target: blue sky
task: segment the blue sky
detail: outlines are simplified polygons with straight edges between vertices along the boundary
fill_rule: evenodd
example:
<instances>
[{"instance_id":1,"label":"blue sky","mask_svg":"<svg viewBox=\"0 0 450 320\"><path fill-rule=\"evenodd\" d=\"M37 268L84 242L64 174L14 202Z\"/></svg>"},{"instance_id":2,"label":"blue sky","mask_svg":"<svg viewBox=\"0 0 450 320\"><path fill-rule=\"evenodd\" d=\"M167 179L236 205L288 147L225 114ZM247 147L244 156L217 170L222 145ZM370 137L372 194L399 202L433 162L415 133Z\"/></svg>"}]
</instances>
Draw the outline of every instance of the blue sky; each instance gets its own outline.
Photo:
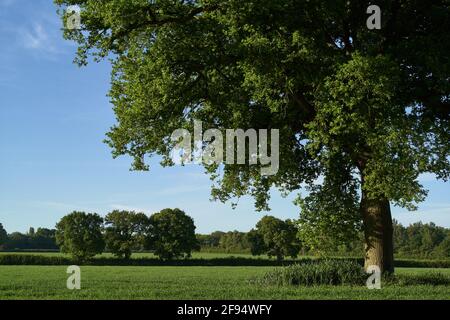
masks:
<instances>
[{"instance_id":1,"label":"blue sky","mask_svg":"<svg viewBox=\"0 0 450 320\"><path fill-rule=\"evenodd\" d=\"M194 218L198 231L203 233L218 230L249 230L265 214L255 212L252 199L241 199L236 210L232 210L230 205L210 201L210 181L201 168L194 165L162 169L155 162L150 172L129 172L130 158L112 159L109 148L102 142L106 132L116 122L106 94L109 88L110 67L108 63L92 64L84 68L79 68L72 63L76 46L62 39L56 9L50 0L0 0L0 221L8 231L25 231L30 227L53 227L62 216L74 210L96 212L103 215L114 209L132 209L152 213L167 207L180 207ZM432 175L425 175L421 180L430 191L427 201L422 204L419 211L411 213L399 208L393 208L394 217L405 225L420 220L450 227L450 199L449 184L435 181ZM295 194L283 199L275 192L271 200L272 214L282 218L297 218L299 210L292 204Z\"/></svg>"}]
</instances>

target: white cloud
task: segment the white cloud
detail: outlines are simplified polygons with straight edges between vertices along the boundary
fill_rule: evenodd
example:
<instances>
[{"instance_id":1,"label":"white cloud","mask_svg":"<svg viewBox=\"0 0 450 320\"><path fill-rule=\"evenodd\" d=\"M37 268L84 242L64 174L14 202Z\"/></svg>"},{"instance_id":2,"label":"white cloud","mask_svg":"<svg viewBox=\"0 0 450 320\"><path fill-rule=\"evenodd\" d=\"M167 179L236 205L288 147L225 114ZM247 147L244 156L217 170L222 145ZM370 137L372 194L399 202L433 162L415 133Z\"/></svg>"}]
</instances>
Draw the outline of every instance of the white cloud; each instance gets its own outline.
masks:
<instances>
[{"instance_id":1,"label":"white cloud","mask_svg":"<svg viewBox=\"0 0 450 320\"><path fill-rule=\"evenodd\" d=\"M28 49L38 50L39 51L49 53L57 53L57 49L53 44L51 39L49 35L41 23L37 23L30 29L26 29L21 31L21 40L24 47Z\"/></svg>"},{"instance_id":2,"label":"white cloud","mask_svg":"<svg viewBox=\"0 0 450 320\"><path fill-rule=\"evenodd\" d=\"M39 207L46 207L56 209L72 209L75 207L77 207L77 205L59 202L53 201L38 201L33 203Z\"/></svg>"},{"instance_id":3,"label":"white cloud","mask_svg":"<svg viewBox=\"0 0 450 320\"><path fill-rule=\"evenodd\" d=\"M148 209L140 208L139 208L131 206L119 204L113 204L109 206L111 207L110 208L114 210L134 211L136 212L149 213L156 212Z\"/></svg>"},{"instance_id":4,"label":"white cloud","mask_svg":"<svg viewBox=\"0 0 450 320\"><path fill-rule=\"evenodd\" d=\"M208 185L177 185L179 186L169 187L156 192L156 194L161 196L162 195L166 196L169 195L177 195L196 192L210 190L210 186Z\"/></svg>"}]
</instances>

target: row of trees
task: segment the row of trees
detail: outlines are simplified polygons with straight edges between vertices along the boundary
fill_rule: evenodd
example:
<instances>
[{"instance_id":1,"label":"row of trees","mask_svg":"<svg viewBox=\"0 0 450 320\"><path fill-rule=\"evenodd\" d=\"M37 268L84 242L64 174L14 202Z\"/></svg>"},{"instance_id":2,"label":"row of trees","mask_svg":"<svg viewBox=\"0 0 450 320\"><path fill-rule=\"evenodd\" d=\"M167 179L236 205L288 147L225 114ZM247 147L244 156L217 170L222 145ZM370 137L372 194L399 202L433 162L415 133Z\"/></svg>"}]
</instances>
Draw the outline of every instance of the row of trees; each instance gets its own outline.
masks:
<instances>
[{"instance_id":1,"label":"row of trees","mask_svg":"<svg viewBox=\"0 0 450 320\"><path fill-rule=\"evenodd\" d=\"M131 257L133 250L151 250L162 259L166 260L183 257L189 257L193 250L199 249L195 234L194 220L179 209L165 209L148 217L144 214L131 211L120 211L116 210L108 214L104 219L95 213L74 212L62 218L56 226L56 241L62 252L67 253L77 260L83 261L103 252L106 248L119 258L127 259Z\"/></svg>"},{"instance_id":2,"label":"row of trees","mask_svg":"<svg viewBox=\"0 0 450 320\"><path fill-rule=\"evenodd\" d=\"M104 219L96 213L73 212L63 217L56 225L56 230L40 229L36 232L31 227L29 233L23 236L20 244L14 241L16 233L11 234L9 238L2 226L0 230L0 237L4 239L0 244L5 243L9 245L4 248L19 249L32 249L27 244L29 239L40 239L44 233L51 243L38 249L49 249L60 248L61 252L70 254L77 260L85 260L103 252L107 249L119 258L129 259L133 251L151 250L162 259L170 259L189 256L193 250L200 250L201 246L212 248L217 247L227 252L248 251L255 255L265 254L276 257L280 260L286 256L297 257L300 247L300 243L296 236L297 229L293 221L289 220L283 221L274 217L268 216L263 217L249 233L235 231L226 233L218 231L208 235L195 235L195 229L194 220L178 209L165 209L148 217L142 213L115 210L106 215Z\"/></svg>"},{"instance_id":3,"label":"row of trees","mask_svg":"<svg viewBox=\"0 0 450 320\"><path fill-rule=\"evenodd\" d=\"M217 232L210 236L195 235L196 228L192 219L179 209L165 209L149 217L142 213L116 210L110 213L103 219L99 215L81 212L74 212L62 218L56 226L56 241L62 252L71 254L76 260L85 260L103 252L106 248L119 258L129 259L134 250L151 250L159 257L167 260L183 257L190 257L192 250L200 250L200 243L211 240L210 246L218 245L224 248L244 250L248 247L253 255L266 254L281 260L286 256L297 257L300 249L300 243L296 236L298 231L293 221L289 220L284 221L270 216L263 217L249 233L236 232L223 233Z\"/></svg>"},{"instance_id":4,"label":"row of trees","mask_svg":"<svg viewBox=\"0 0 450 320\"><path fill-rule=\"evenodd\" d=\"M16 232L8 235L0 223L0 249L57 249L59 244L62 251L69 253L80 259L90 257L107 249L120 258L129 259L133 251L152 250L163 259L170 259L190 254L192 250L198 250L234 253L251 253L255 255L265 254L282 260L285 256L296 257L301 250L303 254L314 254L318 252L304 245L298 239L298 230L296 224L290 220L283 221L274 217L264 216L250 232L233 231L229 232L216 231L210 234L197 234L194 239L195 227L193 221L180 210L166 209L149 217L144 214L125 211L112 211L103 220L99 215L75 212L65 217L58 223L57 230L38 228L36 232L32 227L26 235ZM394 252L396 256L416 258L450 258L450 229L437 226L433 223L425 224L418 222L406 227L394 220ZM363 233L357 238L344 244L335 244L332 248L327 243L322 250L331 255L346 255L361 256L363 252Z\"/></svg>"}]
</instances>

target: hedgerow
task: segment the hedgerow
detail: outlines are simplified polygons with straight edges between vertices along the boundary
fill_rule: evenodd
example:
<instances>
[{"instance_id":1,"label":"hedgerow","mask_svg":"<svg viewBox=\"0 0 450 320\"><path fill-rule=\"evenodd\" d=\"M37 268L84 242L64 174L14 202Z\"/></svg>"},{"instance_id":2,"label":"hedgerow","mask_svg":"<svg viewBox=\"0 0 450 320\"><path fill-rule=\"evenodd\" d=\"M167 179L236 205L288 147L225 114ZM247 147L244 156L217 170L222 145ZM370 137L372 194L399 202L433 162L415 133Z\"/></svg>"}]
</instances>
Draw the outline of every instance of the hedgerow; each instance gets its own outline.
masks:
<instances>
[{"instance_id":1,"label":"hedgerow","mask_svg":"<svg viewBox=\"0 0 450 320\"><path fill-rule=\"evenodd\" d=\"M81 263L74 260L66 256L49 256L38 254L12 254L4 253L0 255L0 265L68 265L75 264L99 266L288 266L290 265L310 263L324 260L320 258L304 258L293 260L280 261L262 258L231 257L219 258L195 258L166 261L156 258L133 258L128 260L99 256ZM450 268L450 260L399 260L395 261L395 267L424 268ZM364 260L356 258L336 258L325 260L339 261L352 261L362 266Z\"/></svg>"}]
</instances>

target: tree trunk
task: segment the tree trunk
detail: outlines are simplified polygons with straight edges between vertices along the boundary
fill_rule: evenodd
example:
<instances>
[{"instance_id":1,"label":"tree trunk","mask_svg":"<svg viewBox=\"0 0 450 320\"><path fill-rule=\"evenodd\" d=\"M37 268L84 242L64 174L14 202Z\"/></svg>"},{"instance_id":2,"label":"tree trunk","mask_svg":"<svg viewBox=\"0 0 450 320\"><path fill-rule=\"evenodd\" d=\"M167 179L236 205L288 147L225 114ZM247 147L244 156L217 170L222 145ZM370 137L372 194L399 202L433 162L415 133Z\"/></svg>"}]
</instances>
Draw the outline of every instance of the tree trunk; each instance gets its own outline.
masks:
<instances>
[{"instance_id":1,"label":"tree trunk","mask_svg":"<svg viewBox=\"0 0 450 320\"><path fill-rule=\"evenodd\" d=\"M372 265L378 266L383 273L390 273L394 272L393 241L393 231L390 204L387 199L370 199L363 194L361 205L361 211L363 220L365 237L365 269Z\"/></svg>"}]
</instances>

